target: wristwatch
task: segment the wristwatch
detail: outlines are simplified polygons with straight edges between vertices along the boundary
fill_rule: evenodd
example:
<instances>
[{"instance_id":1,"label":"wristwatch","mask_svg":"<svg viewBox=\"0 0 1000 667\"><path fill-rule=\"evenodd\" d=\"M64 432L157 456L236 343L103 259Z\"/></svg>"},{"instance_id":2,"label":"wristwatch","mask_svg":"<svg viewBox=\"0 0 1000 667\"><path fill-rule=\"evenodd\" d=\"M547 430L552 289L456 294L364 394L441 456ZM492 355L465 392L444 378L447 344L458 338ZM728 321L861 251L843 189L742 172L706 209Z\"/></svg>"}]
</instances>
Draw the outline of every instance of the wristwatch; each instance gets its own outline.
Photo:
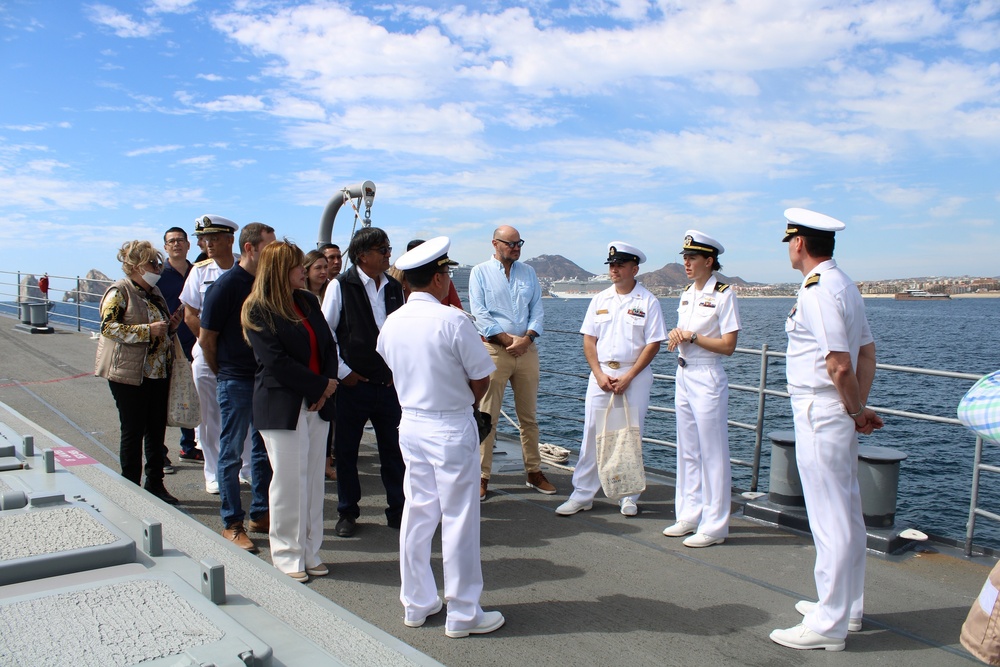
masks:
<instances>
[{"instance_id":1,"label":"wristwatch","mask_svg":"<svg viewBox=\"0 0 1000 667\"><path fill-rule=\"evenodd\" d=\"M692 332L691 336L688 342L694 344L698 337L697 333Z\"/></svg>"},{"instance_id":2,"label":"wristwatch","mask_svg":"<svg viewBox=\"0 0 1000 667\"><path fill-rule=\"evenodd\" d=\"M527 336L533 344L535 341L538 335L532 332L528 332L530 333L527 333Z\"/></svg>"}]
</instances>

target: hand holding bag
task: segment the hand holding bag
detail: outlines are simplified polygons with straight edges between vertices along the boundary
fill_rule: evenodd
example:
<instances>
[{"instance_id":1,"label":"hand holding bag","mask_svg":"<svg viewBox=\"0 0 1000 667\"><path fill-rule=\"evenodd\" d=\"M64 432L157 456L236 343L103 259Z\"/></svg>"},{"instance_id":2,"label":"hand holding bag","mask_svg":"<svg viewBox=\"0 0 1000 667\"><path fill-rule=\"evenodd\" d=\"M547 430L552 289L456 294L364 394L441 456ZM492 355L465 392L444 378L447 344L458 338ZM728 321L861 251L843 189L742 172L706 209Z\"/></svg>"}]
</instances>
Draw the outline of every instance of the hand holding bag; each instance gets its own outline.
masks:
<instances>
[{"instance_id":1,"label":"hand holding bag","mask_svg":"<svg viewBox=\"0 0 1000 667\"><path fill-rule=\"evenodd\" d=\"M597 437L597 462L599 475L603 491L609 499L618 500L624 497L641 493L646 485L642 454L640 425L633 425L631 411L624 394L621 395L623 407L614 409L615 397L613 393L604 415L604 423Z\"/></svg>"},{"instance_id":2,"label":"hand holding bag","mask_svg":"<svg viewBox=\"0 0 1000 667\"><path fill-rule=\"evenodd\" d=\"M168 394L167 421L167 426L186 428L194 428L200 424L201 420L200 403L195 387L191 366L184 353L178 338L174 336L173 360Z\"/></svg>"}]
</instances>

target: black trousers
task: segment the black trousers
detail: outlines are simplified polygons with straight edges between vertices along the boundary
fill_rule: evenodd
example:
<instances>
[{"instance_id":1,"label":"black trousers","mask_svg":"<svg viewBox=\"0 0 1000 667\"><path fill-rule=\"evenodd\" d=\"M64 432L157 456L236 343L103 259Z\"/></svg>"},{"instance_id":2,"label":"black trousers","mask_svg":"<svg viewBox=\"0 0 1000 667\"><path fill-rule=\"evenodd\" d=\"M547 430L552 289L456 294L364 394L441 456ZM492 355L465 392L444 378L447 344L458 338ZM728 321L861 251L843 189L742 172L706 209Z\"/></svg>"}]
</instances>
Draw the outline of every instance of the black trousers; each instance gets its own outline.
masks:
<instances>
[{"instance_id":1,"label":"black trousers","mask_svg":"<svg viewBox=\"0 0 1000 667\"><path fill-rule=\"evenodd\" d=\"M140 483L143 470L143 453L145 453L145 473L147 486L162 486L163 474L163 452L167 414L169 379L156 379L144 378L141 384L137 386L108 381L119 412L121 436L120 441L120 461L122 476L136 484Z\"/></svg>"}]
</instances>

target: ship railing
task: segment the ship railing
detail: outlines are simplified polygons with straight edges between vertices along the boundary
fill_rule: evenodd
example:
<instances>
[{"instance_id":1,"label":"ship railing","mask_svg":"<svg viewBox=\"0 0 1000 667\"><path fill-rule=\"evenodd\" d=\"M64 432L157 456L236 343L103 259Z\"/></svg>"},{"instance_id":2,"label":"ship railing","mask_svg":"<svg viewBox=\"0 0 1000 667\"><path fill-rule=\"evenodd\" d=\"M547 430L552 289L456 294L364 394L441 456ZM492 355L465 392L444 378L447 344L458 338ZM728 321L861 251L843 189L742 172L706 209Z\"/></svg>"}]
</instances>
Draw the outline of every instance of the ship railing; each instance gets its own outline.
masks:
<instances>
[{"instance_id":1,"label":"ship railing","mask_svg":"<svg viewBox=\"0 0 1000 667\"><path fill-rule=\"evenodd\" d=\"M23 272L0 271L0 313L12 314L18 318L19 303L41 303L48 302L54 305L65 302L75 304L75 308L70 312L49 312L49 321L59 325L75 327L77 331L98 329L100 325L99 303L87 300L95 298L100 299L107 287L114 281L48 274L49 284L47 295L43 295L38 287L38 280L44 274L40 273L35 274Z\"/></svg>"},{"instance_id":2,"label":"ship railing","mask_svg":"<svg viewBox=\"0 0 1000 667\"><path fill-rule=\"evenodd\" d=\"M769 349L765 343L759 349L737 347L734 354L760 356L757 386L729 383L729 391L756 394L756 419L751 423L730 419L727 424L731 427L753 432L752 454L748 460L734 457L730 459L732 465L750 469L750 493L759 491L763 441L768 428L767 398L771 397L787 400L790 396L787 391L768 388L770 360L785 360L785 353ZM542 366L543 379L539 391L539 415L553 419L582 425L583 405L576 415L542 410L545 397L555 397L583 403L585 399L582 395L565 393L565 378L578 378L586 381L590 373L578 373ZM979 488L981 472L1000 473L1000 467L982 463L983 440L977 437L975 441L974 460L971 488L969 492L969 511L964 546L966 556L972 555L976 518L980 517L1000 522L1000 514L979 506ZM879 363L876 367L877 371L967 380L972 384L983 377L979 374L920 368ZM957 418L880 406L870 405L878 413L918 421L963 426ZM643 442L676 450L677 442L644 436ZM677 414L672 406L651 404L647 407L650 413ZM676 375L653 372L654 382L676 382ZM553 334L580 336L579 332L547 329L546 336ZM771 417L770 430L788 429L787 422L780 425L773 425L775 417ZM544 380L548 377L554 377L560 388L550 389L551 383ZM971 439L973 435L963 428L961 432ZM578 436L582 436L582 428L577 429ZM660 354L666 354L663 347Z\"/></svg>"}]
</instances>

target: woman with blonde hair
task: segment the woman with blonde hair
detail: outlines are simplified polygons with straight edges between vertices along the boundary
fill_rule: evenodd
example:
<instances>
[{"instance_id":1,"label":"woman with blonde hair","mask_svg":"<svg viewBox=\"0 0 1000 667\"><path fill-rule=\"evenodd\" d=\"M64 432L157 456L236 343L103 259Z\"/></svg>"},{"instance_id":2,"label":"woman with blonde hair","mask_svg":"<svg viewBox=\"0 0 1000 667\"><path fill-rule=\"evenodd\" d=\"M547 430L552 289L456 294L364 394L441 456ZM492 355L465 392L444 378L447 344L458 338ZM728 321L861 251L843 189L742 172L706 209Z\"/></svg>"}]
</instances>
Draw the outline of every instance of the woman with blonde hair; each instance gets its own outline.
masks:
<instances>
[{"instance_id":1,"label":"woman with blonde hair","mask_svg":"<svg viewBox=\"0 0 1000 667\"><path fill-rule=\"evenodd\" d=\"M261 252L253 290L243 305L242 320L245 336L252 347L258 363L253 398L254 423L263 438L273 470L269 491L270 511L270 548L274 567L298 581L307 582L310 576L324 576L330 572L319 556L323 535L323 461L326 449L328 426L334 415L333 394L336 390L338 361L336 343L322 313L316 296L307 290L302 250L286 240L268 245Z\"/></svg>"},{"instance_id":2,"label":"woman with blonde hair","mask_svg":"<svg viewBox=\"0 0 1000 667\"><path fill-rule=\"evenodd\" d=\"M165 300L156 286L163 266L163 256L147 241L134 240L122 245L117 255L126 278L118 280L107 289L100 303L101 324L95 364L95 375L107 379L119 413L120 425L120 463L123 477L138 485L145 470L145 490L174 506L180 502L166 490L163 483L164 444L171 365L174 361L172 338L180 323L183 312L180 308L171 316ZM183 358L176 363L187 363Z\"/></svg>"}]
</instances>

